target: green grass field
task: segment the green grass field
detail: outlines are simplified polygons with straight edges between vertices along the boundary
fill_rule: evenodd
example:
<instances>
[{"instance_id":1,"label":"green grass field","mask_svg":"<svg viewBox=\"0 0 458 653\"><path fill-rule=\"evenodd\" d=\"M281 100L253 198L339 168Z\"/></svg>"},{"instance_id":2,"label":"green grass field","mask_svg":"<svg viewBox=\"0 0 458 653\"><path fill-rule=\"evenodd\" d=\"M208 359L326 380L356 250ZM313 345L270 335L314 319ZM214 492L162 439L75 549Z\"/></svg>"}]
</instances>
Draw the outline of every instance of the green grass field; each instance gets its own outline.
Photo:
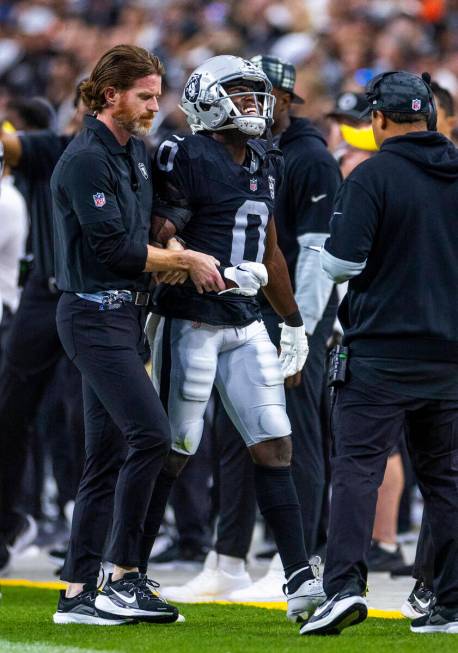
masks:
<instances>
[{"instance_id":1,"label":"green grass field","mask_svg":"<svg viewBox=\"0 0 458 653\"><path fill-rule=\"evenodd\" d=\"M299 637L297 626L290 624L281 611L234 605L187 605L180 608L186 618L186 623L163 626L143 624L119 627L55 626L51 620L56 604L57 592L50 590L2 587L3 599L0 605L0 653L78 653L82 651L116 651L130 653L173 653L177 652L190 653L287 653L307 650L316 653L345 653L349 652L380 653L417 652L422 649L429 652L454 653L458 650L458 638L451 635L415 635L410 633L407 620L369 619L358 627L347 629L340 637Z\"/></svg>"}]
</instances>

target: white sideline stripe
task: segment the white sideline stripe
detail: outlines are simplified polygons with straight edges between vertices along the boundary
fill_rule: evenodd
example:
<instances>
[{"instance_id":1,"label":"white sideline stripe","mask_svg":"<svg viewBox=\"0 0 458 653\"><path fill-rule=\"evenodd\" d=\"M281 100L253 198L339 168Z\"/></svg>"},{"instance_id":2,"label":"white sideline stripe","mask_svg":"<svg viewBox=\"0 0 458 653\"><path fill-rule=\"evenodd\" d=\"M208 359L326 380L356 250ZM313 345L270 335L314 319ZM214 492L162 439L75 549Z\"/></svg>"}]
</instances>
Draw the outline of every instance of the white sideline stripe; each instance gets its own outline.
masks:
<instances>
[{"instance_id":1,"label":"white sideline stripe","mask_svg":"<svg viewBox=\"0 0 458 653\"><path fill-rule=\"evenodd\" d=\"M111 652L92 649L72 647L48 644L49 643L42 643L38 642L29 644L22 642L14 642L4 639L0 639L0 651L3 653L109 653Z\"/></svg>"}]
</instances>

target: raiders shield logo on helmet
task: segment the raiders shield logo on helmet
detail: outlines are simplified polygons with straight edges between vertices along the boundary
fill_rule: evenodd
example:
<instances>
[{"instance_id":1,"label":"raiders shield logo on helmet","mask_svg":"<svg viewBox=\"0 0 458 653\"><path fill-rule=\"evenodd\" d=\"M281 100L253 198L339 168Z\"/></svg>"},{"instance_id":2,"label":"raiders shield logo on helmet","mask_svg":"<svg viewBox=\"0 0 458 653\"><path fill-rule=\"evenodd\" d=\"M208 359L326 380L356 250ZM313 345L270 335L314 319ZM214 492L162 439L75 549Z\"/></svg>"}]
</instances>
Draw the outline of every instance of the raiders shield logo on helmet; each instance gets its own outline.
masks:
<instances>
[{"instance_id":1,"label":"raiders shield logo on helmet","mask_svg":"<svg viewBox=\"0 0 458 653\"><path fill-rule=\"evenodd\" d=\"M187 100L191 102L195 102L199 94L200 86L201 74L193 74L188 81L186 85L184 90L184 94Z\"/></svg>"}]
</instances>

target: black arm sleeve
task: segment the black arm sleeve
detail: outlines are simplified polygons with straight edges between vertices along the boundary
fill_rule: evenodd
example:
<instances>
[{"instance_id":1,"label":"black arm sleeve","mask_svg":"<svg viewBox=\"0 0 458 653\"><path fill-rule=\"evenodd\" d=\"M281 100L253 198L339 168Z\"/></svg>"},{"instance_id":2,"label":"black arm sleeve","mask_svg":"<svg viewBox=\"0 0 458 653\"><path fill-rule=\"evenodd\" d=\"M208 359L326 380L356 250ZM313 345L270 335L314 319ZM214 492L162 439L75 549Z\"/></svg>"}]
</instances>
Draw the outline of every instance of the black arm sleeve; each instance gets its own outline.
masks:
<instances>
[{"instance_id":1,"label":"black arm sleeve","mask_svg":"<svg viewBox=\"0 0 458 653\"><path fill-rule=\"evenodd\" d=\"M175 140L166 140L159 146L153 165L153 171L155 183L155 193L153 211L153 216L158 216L167 219L174 224L178 234L182 231L191 218L193 214L189 199L192 194L192 164L183 146Z\"/></svg>"},{"instance_id":2,"label":"black arm sleeve","mask_svg":"<svg viewBox=\"0 0 458 653\"><path fill-rule=\"evenodd\" d=\"M101 222L97 222L82 225L82 231L89 245L96 255L98 260L109 269L129 278L136 278L144 271L147 257L147 248L146 244L130 240L126 233L121 218Z\"/></svg>"}]
</instances>

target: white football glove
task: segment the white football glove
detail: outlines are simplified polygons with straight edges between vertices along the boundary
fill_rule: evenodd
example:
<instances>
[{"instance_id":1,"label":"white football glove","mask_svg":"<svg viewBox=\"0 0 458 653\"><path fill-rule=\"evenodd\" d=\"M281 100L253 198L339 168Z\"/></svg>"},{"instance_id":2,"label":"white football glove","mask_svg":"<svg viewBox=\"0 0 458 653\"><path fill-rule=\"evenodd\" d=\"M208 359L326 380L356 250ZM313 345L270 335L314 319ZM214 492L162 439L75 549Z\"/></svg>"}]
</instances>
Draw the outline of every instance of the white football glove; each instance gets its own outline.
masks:
<instances>
[{"instance_id":1,"label":"white football glove","mask_svg":"<svg viewBox=\"0 0 458 653\"><path fill-rule=\"evenodd\" d=\"M309 350L308 342L304 326L296 327L289 326L282 322L279 326L281 327L280 354L279 358L284 378L292 376L301 371L306 361Z\"/></svg>"},{"instance_id":2,"label":"white football glove","mask_svg":"<svg viewBox=\"0 0 458 653\"><path fill-rule=\"evenodd\" d=\"M247 261L232 267L225 268L223 276L237 285L237 287L229 288L218 293L220 295L227 293L249 296L255 296L261 287L267 285L268 281L268 275L266 267L261 263Z\"/></svg>"}]
</instances>

